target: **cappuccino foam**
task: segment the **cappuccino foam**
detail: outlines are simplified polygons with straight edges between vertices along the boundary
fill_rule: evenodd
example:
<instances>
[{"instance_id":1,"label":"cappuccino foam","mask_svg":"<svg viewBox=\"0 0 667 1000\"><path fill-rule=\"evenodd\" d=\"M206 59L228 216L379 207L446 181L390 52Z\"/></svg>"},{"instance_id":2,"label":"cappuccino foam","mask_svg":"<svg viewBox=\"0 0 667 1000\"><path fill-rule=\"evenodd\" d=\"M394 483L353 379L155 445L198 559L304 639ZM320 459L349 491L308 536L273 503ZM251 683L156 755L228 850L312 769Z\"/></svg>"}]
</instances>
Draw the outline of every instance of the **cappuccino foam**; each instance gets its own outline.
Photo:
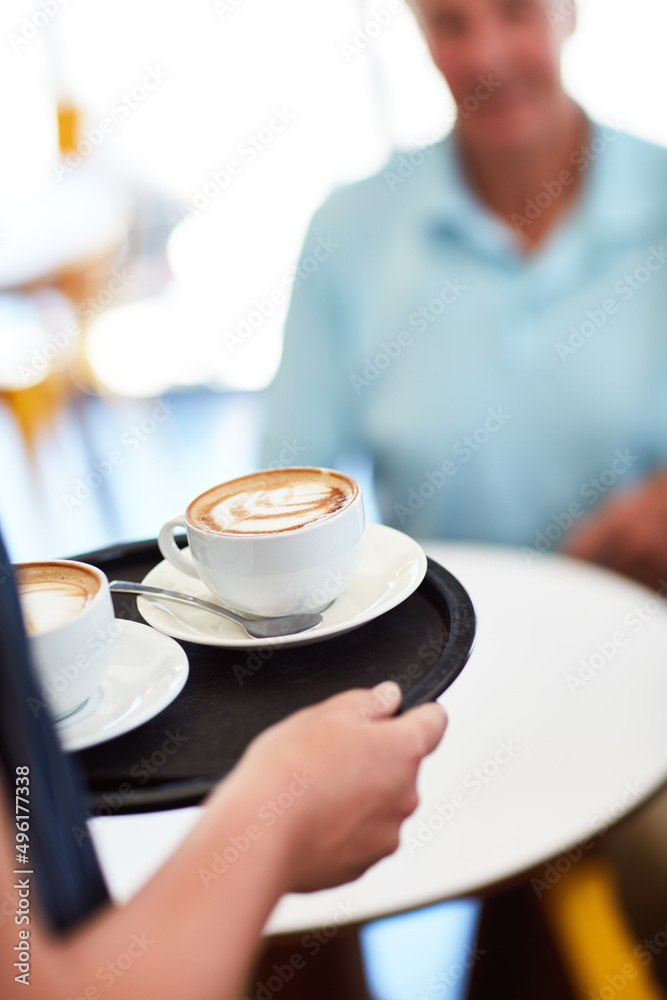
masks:
<instances>
[{"instance_id":1,"label":"cappuccino foam","mask_svg":"<svg viewBox=\"0 0 667 1000\"><path fill-rule=\"evenodd\" d=\"M208 491L191 504L188 513L194 524L210 530L244 534L271 533L292 530L334 515L354 499L359 489L353 481L333 471L313 469L275 469L244 477Z\"/></svg>"},{"instance_id":2,"label":"cappuccino foam","mask_svg":"<svg viewBox=\"0 0 667 1000\"><path fill-rule=\"evenodd\" d=\"M61 626L72 620L86 608L99 589L99 583L94 575L76 567L64 567L55 563L43 563L34 565L17 567L17 580L19 597L26 629L29 635L35 635Z\"/></svg>"}]
</instances>

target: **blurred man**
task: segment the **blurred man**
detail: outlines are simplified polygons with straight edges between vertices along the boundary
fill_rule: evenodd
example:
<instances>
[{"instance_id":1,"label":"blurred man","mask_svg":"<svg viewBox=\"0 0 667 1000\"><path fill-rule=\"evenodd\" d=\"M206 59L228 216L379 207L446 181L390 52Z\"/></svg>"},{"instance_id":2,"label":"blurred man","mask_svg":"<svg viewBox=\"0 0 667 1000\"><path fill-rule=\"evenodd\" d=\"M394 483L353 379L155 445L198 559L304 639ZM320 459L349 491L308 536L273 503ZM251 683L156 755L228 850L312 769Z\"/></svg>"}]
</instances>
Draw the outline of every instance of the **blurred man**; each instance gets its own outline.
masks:
<instances>
[{"instance_id":1,"label":"blurred man","mask_svg":"<svg viewBox=\"0 0 667 1000\"><path fill-rule=\"evenodd\" d=\"M378 175L334 193L312 219L286 326L283 365L270 395L265 464L279 463L287 440L298 452L298 463L340 466L351 452L371 456L382 519L413 535L503 542L521 546L529 564L551 551L564 550L632 575L667 596L667 151L591 121L562 88L560 50L575 25L573 0L413 0L412 6L435 63L451 89L458 111L455 129L444 141L397 154ZM664 924L667 886L663 849L667 804L664 796L604 840L614 858L639 939ZM329 253L319 261L312 253L324 239Z\"/></svg>"},{"instance_id":2,"label":"blurred man","mask_svg":"<svg viewBox=\"0 0 667 1000\"><path fill-rule=\"evenodd\" d=\"M297 440L303 464L336 465L344 452L370 454L383 520L414 535L507 542L522 546L528 561L557 548L609 565L659 588L667 574L667 151L591 121L562 88L559 60L563 43L574 29L574 3L559 0L414 0L413 8L435 63L450 87L459 110L455 129L444 142L397 155L379 175L335 193L314 216L303 253L324 237L333 251L295 287L286 329L283 365L271 395L266 464L276 461L284 440Z\"/></svg>"}]
</instances>

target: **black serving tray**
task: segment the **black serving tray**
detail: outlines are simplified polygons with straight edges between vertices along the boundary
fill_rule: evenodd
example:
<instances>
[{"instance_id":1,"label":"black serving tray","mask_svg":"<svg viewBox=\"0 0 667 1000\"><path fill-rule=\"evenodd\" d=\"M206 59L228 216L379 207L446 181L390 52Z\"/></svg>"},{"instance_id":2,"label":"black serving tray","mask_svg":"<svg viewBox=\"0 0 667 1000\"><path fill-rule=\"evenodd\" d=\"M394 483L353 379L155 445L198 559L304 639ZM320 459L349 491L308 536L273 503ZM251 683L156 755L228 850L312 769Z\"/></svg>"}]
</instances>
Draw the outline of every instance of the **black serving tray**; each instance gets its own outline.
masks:
<instances>
[{"instance_id":1,"label":"black serving tray","mask_svg":"<svg viewBox=\"0 0 667 1000\"><path fill-rule=\"evenodd\" d=\"M89 809L96 815L147 811L197 804L234 765L252 739L265 728L301 708L351 687L371 687L383 680L396 679L404 693L401 711L437 698L454 680L467 662L473 643L476 624L471 599L457 579L440 565L429 558L426 576L417 590L399 606L354 631L317 643L289 648L229 649L181 641L190 663L189 678L180 695L158 715L132 731L76 754L89 783ZM162 558L155 539L116 546L74 557L100 567L110 579L141 580ZM113 594L116 617L142 622L134 595Z\"/></svg>"}]
</instances>

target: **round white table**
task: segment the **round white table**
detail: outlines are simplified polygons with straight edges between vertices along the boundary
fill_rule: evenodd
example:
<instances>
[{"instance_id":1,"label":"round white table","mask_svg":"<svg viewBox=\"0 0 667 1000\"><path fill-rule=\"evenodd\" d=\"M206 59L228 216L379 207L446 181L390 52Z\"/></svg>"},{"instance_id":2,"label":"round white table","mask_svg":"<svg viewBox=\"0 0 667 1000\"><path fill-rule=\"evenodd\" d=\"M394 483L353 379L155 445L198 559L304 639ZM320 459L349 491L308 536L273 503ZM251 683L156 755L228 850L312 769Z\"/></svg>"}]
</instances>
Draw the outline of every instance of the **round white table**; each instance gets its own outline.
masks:
<instances>
[{"instance_id":1,"label":"round white table","mask_svg":"<svg viewBox=\"0 0 667 1000\"><path fill-rule=\"evenodd\" d=\"M420 806L403 826L400 850L348 885L311 894L290 894L279 901L265 932L279 935L334 924L355 923L482 891L529 870L608 827L653 794L667 779L667 736L664 723L667 700L667 604L648 589L609 572L557 555L532 556L510 548L459 544L426 543L427 552L457 576L470 593L478 616L478 635L469 663L441 700L451 720L441 746L424 762L420 774ZM127 900L166 859L198 819L200 808L92 820L91 831L113 897Z\"/></svg>"}]
</instances>

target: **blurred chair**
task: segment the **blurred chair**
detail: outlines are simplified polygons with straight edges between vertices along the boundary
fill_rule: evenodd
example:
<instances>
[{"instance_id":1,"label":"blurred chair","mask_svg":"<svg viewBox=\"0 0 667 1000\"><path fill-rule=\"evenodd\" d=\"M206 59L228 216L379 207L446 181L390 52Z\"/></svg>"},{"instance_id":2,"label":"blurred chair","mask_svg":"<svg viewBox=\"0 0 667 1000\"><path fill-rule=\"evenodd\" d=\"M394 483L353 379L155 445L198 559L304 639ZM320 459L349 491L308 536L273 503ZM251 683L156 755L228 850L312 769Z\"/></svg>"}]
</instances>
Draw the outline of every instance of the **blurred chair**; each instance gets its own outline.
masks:
<instances>
[{"instance_id":1,"label":"blurred chair","mask_svg":"<svg viewBox=\"0 0 667 1000\"><path fill-rule=\"evenodd\" d=\"M6 236L0 249L0 329L3 362L0 371L0 390L17 419L29 452L37 434L79 387L89 384L83 347L86 325L114 299L109 281L124 255L131 212L127 196L82 171L60 183L51 177L35 189L0 197L0 211Z\"/></svg>"},{"instance_id":2,"label":"blurred chair","mask_svg":"<svg viewBox=\"0 0 667 1000\"><path fill-rule=\"evenodd\" d=\"M634 939L621 905L612 869L598 851L582 857L563 874L538 893L526 876L512 886L490 896L484 906L477 943L484 956L473 968L468 1000L508 997L514 1000L617 1000L667 1000L655 975L655 963L643 961L648 951ZM534 873L541 879L542 868Z\"/></svg>"},{"instance_id":3,"label":"blurred chair","mask_svg":"<svg viewBox=\"0 0 667 1000\"><path fill-rule=\"evenodd\" d=\"M543 911L573 986L574 995L582 1000L611 1000L620 994L624 1000L667 1000L667 996L654 974L652 953L634 939L620 904L612 866L599 853L581 859L543 896Z\"/></svg>"},{"instance_id":4,"label":"blurred chair","mask_svg":"<svg viewBox=\"0 0 667 1000\"><path fill-rule=\"evenodd\" d=\"M30 294L22 293L0 293L0 390L14 414L23 436L28 454L32 451L36 436L53 418L70 391L70 370L79 355L80 327L73 305L62 293L51 288Z\"/></svg>"}]
</instances>

